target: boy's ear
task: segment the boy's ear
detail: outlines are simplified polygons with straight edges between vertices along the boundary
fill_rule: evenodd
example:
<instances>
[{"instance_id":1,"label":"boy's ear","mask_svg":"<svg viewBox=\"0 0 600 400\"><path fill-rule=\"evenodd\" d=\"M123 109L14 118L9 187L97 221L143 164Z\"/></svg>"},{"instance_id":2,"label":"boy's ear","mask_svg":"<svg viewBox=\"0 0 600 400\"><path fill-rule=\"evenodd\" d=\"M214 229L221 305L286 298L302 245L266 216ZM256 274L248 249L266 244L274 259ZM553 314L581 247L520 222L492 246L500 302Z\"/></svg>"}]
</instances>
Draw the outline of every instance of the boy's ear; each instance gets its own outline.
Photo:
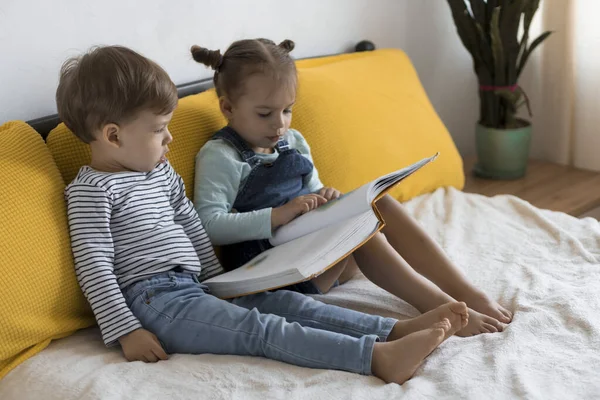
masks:
<instances>
[{"instance_id":1,"label":"boy's ear","mask_svg":"<svg viewBox=\"0 0 600 400\"><path fill-rule=\"evenodd\" d=\"M219 99L219 103L220 109L225 118L230 121L232 119L233 115L233 106L231 102L225 96L221 96Z\"/></svg>"},{"instance_id":2,"label":"boy's ear","mask_svg":"<svg viewBox=\"0 0 600 400\"><path fill-rule=\"evenodd\" d=\"M122 145L119 136L120 130L119 126L113 123L110 123L103 126L101 133L101 138L105 143L118 148Z\"/></svg>"}]
</instances>

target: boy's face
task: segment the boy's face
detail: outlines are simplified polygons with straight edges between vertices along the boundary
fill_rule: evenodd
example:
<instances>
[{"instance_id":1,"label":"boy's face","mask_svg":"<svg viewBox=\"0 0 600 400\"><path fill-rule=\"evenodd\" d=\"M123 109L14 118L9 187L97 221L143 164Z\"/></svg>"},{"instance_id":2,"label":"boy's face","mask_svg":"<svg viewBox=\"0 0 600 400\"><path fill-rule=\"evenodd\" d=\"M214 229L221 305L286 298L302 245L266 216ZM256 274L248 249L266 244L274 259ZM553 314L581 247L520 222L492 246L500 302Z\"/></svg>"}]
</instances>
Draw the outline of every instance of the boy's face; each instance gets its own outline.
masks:
<instances>
[{"instance_id":1,"label":"boy's face","mask_svg":"<svg viewBox=\"0 0 600 400\"><path fill-rule=\"evenodd\" d=\"M166 161L165 155L169 150L167 145L173 141L167 126L172 117L172 112L165 115L157 115L150 111L146 110L138 113L134 120L119 125L109 124L104 127L101 140L105 141L108 146L103 146L107 157L111 158L111 163L117 168L121 168L125 170L141 172L148 172L154 169L157 164Z\"/></svg>"},{"instance_id":2,"label":"boy's face","mask_svg":"<svg viewBox=\"0 0 600 400\"><path fill-rule=\"evenodd\" d=\"M269 76L261 74L255 74L246 79L243 93L233 104L224 97L220 99L221 110L229 121L229 125L247 142L255 152L270 153L279 139L289 128L292 118L292 107L295 101L295 85L286 85Z\"/></svg>"}]
</instances>

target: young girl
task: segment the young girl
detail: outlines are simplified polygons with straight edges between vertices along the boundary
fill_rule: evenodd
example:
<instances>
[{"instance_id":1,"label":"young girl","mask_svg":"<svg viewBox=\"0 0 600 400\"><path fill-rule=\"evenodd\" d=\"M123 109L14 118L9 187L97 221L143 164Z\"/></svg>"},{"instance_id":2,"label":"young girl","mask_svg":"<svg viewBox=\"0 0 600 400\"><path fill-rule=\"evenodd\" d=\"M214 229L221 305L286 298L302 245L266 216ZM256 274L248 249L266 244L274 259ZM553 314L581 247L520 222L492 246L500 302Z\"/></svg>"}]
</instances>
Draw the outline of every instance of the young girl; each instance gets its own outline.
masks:
<instances>
[{"instance_id":1,"label":"young girl","mask_svg":"<svg viewBox=\"0 0 600 400\"><path fill-rule=\"evenodd\" d=\"M340 192L333 188L324 187L313 164L308 144L298 131L289 128L296 95L297 74L294 62L289 55L295 44L289 39L278 45L267 39L239 40L230 46L224 54L197 46L191 48L194 60L215 69L214 80L221 111L229 122L200 151L196 157L195 206L214 245L227 245L223 252L225 268L230 269L238 267L270 247L268 240L277 228L288 223L296 217L340 196ZM455 299L466 302L469 308L469 324L458 333L463 336L502 331L504 323L511 323L512 314L472 285L432 239L426 234L395 199L386 195L377 204L386 223L383 234L377 234L348 258L311 281L285 288L307 293L325 293L333 286L349 279L356 272L356 265L367 278L380 287L405 300L424 313Z\"/></svg>"}]
</instances>

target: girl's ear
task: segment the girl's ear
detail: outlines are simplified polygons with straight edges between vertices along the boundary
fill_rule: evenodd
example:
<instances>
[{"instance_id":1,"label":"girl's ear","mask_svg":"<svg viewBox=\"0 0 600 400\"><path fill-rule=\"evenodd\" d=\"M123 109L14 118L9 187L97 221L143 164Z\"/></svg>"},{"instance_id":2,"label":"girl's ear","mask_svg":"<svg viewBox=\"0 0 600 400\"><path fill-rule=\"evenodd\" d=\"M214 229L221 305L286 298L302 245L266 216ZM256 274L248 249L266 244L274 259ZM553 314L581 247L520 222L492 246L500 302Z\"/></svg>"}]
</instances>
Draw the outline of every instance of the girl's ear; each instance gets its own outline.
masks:
<instances>
[{"instance_id":1,"label":"girl's ear","mask_svg":"<svg viewBox=\"0 0 600 400\"><path fill-rule=\"evenodd\" d=\"M233 119L233 104L225 96L221 96L219 99L219 103L220 109L222 113L229 122Z\"/></svg>"}]
</instances>

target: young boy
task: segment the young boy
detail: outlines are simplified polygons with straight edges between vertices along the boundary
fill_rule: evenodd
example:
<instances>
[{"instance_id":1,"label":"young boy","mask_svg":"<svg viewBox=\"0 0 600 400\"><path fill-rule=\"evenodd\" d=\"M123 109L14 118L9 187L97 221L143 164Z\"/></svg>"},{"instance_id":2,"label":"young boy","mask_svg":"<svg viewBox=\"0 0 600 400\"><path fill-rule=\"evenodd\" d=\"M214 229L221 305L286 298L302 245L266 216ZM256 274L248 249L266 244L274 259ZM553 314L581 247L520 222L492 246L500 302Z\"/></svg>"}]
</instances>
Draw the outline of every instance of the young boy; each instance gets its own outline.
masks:
<instances>
[{"instance_id":1,"label":"young boy","mask_svg":"<svg viewBox=\"0 0 600 400\"><path fill-rule=\"evenodd\" d=\"M97 48L82 56L68 61L63 66L56 98L60 118L79 138L90 145L92 154L90 165L82 167L66 191L72 248L78 280L93 310L106 345L120 344L127 359L153 362L166 359L168 353L206 353L262 356L306 367L338 369L365 374L373 374L388 382L402 383L411 376L426 356L444 340L466 324L468 315L465 303L451 302L412 320L402 321L365 314L321 303L301 294L285 290L248 296L226 301L214 298L202 281L223 271L191 202L186 197L183 182L165 158L172 137L167 127L177 103L177 90L167 74L158 65L127 48L113 46Z\"/></svg>"}]
</instances>

